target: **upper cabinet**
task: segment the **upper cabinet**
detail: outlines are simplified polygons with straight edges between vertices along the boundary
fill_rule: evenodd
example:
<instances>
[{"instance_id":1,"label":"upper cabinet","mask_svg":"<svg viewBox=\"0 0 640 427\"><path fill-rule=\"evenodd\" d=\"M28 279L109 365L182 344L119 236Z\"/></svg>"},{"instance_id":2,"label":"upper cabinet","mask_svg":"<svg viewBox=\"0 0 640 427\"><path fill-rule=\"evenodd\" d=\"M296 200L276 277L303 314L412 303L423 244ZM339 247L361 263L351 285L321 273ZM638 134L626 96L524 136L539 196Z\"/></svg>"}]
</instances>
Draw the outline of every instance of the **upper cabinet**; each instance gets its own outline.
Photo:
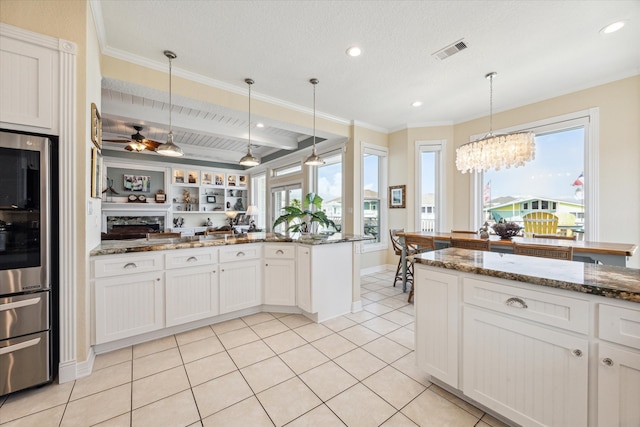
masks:
<instances>
[{"instance_id":1,"label":"upper cabinet","mask_svg":"<svg viewBox=\"0 0 640 427\"><path fill-rule=\"evenodd\" d=\"M12 128L19 130L33 130L37 129L44 133L59 134L58 111L56 106L59 101L59 51L58 46L50 46L46 43L38 44L14 38L12 26L2 26L0 34L0 88L0 127Z\"/></svg>"}]
</instances>

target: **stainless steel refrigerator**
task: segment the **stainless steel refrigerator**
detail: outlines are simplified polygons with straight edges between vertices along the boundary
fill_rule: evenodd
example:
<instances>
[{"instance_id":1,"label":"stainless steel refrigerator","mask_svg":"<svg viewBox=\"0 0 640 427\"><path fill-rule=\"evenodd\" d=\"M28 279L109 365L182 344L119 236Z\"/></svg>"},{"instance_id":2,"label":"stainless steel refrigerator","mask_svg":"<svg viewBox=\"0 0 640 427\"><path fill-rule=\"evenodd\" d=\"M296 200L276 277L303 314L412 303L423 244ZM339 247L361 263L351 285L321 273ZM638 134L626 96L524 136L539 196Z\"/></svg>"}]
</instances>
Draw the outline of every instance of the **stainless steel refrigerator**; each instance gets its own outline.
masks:
<instances>
[{"instance_id":1,"label":"stainless steel refrigerator","mask_svg":"<svg viewBox=\"0 0 640 427\"><path fill-rule=\"evenodd\" d=\"M52 326L51 241L51 140L46 137L4 132L0 132L0 396L51 381L54 372L52 360L53 348Z\"/></svg>"}]
</instances>

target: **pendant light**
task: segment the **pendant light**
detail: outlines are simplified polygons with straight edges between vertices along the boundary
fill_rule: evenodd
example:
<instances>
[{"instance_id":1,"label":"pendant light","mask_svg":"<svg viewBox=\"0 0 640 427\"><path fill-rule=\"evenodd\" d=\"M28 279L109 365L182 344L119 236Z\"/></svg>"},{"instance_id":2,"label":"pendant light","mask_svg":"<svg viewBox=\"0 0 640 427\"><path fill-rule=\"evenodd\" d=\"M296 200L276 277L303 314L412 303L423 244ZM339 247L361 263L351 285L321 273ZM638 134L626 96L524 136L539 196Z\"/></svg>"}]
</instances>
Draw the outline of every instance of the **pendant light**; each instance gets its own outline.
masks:
<instances>
[{"instance_id":1,"label":"pendant light","mask_svg":"<svg viewBox=\"0 0 640 427\"><path fill-rule=\"evenodd\" d=\"M161 155L173 157L180 157L184 155L182 149L173 142L172 123L171 119L172 113L172 61L178 56L173 52L165 49L164 54L169 60L169 133L167 137L167 142L157 147L156 152Z\"/></svg>"},{"instance_id":2,"label":"pendant light","mask_svg":"<svg viewBox=\"0 0 640 427\"><path fill-rule=\"evenodd\" d=\"M316 90L316 86L319 82L319 80L315 78L311 78L309 82L313 85L313 146L311 155L306 158L304 162L307 165L311 166L315 166L324 165L325 161L321 157L317 155L316 148L316 96L315 98Z\"/></svg>"},{"instance_id":3,"label":"pendant light","mask_svg":"<svg viewBox=\"0 0 640 427\"><path fill-rule=\"evenodd\" d=\"M244 80L246 82L249 88L249 97L248 95L249 102L249 106L248 110L249 114L249 122L247 154L239 160L239 164L245 166L256 166L260 164L260 160L253 156L251 149L251 85L254 84L254 80L248 78Z\"/></svg>"},{"instance_id":4,"label":"pendant light","mask_svg":"<svg viewBox=\"0 0 640 427\"><path fill-rule=\"evenodd\" d=\"M493 134L492 129L493 78L497 75L495 71L484 76L490 80L490 131L484 138L460 146L456 151L456 167L461 173L472 172L481 172L493 168L497 171L504 167L509 168L523 166L525 162L535 159L535 135L531 132L526 132L498 135Z\"/></svg>"}]
</instances>

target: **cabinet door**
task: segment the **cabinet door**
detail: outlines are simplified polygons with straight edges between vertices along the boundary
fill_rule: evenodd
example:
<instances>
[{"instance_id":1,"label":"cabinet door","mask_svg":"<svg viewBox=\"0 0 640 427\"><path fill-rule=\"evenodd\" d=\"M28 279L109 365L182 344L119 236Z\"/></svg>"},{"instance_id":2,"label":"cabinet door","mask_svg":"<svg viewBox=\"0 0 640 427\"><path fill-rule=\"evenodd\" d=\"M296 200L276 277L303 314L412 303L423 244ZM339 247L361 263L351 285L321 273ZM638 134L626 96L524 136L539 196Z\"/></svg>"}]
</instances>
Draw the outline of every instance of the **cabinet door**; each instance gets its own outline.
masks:
<instances>
[{"instance_id":1,"label":"cabinet door","mask_svg":"<svg viewBox=\"0 0 640 427\"><path fill-rule=\"evenodd\" d=\"M640 389L640 352L616 347L608 344L599 343L598 365L598 426L640 426L640 407L639 403Z\"/></svg>"},{"instance_id":2,"label":"cabinet door","mask_svg":"<svg viewBox=\"0 0 640 427\"><path fill-rule=\"evenodd\" d=\"M453 387L458 389L458 357L459 321L460 311L458 276L433 271L416 264L414 282L414 300L416 323L415 329L416 341L416 360L419 367L433 376Z\"/></svg>"},{"instance_id":3,"label":"cabinet door","mask_svg":"<svg viewBox=\"0 0 640 427\"><path fill-rule=\"evenodd\" d=\"M463 313L464 320L463 341L463 391L466 395L517 423L527 426L587 426L588 372L588 339L565 333L465 305Z\"/></svg>"},{"instance_id":4,"label":"cabinet door","mask_svg":"<svg viewBox=\"0 0 640 427\"><path fill-rule=\"evenodd\" d=\"M218 266L214 265L170 270L166 274L166 326L172 326L214 316L219 313L218 295L219 291L218 284Z\"/></svg>"},{"instance_id":5,"label":"cabinet door","mask_svg":"<svg viewBox=\"0 0 640 427\"><path fill-rule=\"evenodd\" d=\"M95 312L96 344L117 340L160 329L164 326L164 281L162 272L155 272L95 279Z\"/></svg>"},{"instance_id":6,"label":"cabinet door","mask_svg":"<svg viewBox=\"0 0 640 427\"><path fill-rule=\"evenodd\" d=\"M295 271L295 260L271 259L265 259L264 276L265 296L264 300L265 304L281 305L292 306L296 306Z\"/></svg>"},{"instance_id":7,"label":"cabinet door","mask_svg":"<svg viewBox=\"0 0 640 427\"><path fill-rule=\"evenodd\" d=\"M246 261L225 263L220 265L220 313L222 314L260 305L262 300L261 278L260 271L262 262L258 259L251 259Z\"/></svg>"},{"instance_id":8,"label":"cabinet door","mask_svg":"<svg viewBox=\"0 0 640 427\"><path fill-rule=\"evenodd\" d=\"M313 301L311 282L311 251L309 247L302 246L298 246L297 251L297 278L296 282L297 304L299 308L309 313L314 313L315 311Z\"/></svg>"}]
</instances>

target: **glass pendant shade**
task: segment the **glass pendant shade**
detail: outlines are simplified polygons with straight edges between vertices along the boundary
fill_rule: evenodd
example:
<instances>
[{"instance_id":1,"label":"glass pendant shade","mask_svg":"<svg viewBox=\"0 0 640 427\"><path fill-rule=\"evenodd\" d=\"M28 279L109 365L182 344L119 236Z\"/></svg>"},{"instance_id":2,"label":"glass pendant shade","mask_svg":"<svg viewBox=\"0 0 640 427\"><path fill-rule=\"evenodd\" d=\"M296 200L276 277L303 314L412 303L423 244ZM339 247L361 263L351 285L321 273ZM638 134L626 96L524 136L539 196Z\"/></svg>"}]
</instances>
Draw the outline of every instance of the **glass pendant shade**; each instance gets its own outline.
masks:
<instances>
[{"instance_id":1,"label":"glass pendant shade","mask_svg":"<svg viewBox=\"0 0 640 427\"><path fill-rule=\"evenodd\" d=\"M248 129L248 133L247 154L240 159L239 164L243 166L251 167L256 166L260 164L260 160L253 155L251 149L251 85L254 84L254 80L247 78L245 81L249 87L248 100L249 104L248 109L248 123L249 121Z\"/></svg>"},{"instance_id":2,"label":"glass pendant shade","mask_svg":"<svg viewBox=\"0 0 640 427\"><path fill-rule=\"evenodd\" d=\"M316 102L315 89L320 80L314 78L309 81L314 87L313 92L313 144L312 153L304 160L304 164L310 166L317 166L324 165L325 161L321 157L317 155L316 148Z\"/></svg>"},{"instance_id":3,"label":"glass pendant shade","mask_svg":"<svg viewBox=\"0 0 640 427\"><path fill-rule=\"evenodd\" d=\"M463 145L456 149L456 167L461 173L474 172L482 172L493 168L497 171L503 168L518 167L535 158L535 135L531 132L524 132L500 135L492 134L492 115L493 79L497 73L493 72L485 76L490 82L490 131L484 138Z\"/></svg>"},{"instance_id":4,"label":"glass pendant shade","mask_svg":"<svg viewBox=\"0 0 640 427\"><path fill-rule=\"evenodd\" d=\"M167 142L157 147L156 152L161 155L172 157L182 157L184 154L181 148L173 143L172 122L172 60L176 58L176 54L167 50L163 53L169 60L169 133L167 137Z\"/></svg>"}]
</instances>

